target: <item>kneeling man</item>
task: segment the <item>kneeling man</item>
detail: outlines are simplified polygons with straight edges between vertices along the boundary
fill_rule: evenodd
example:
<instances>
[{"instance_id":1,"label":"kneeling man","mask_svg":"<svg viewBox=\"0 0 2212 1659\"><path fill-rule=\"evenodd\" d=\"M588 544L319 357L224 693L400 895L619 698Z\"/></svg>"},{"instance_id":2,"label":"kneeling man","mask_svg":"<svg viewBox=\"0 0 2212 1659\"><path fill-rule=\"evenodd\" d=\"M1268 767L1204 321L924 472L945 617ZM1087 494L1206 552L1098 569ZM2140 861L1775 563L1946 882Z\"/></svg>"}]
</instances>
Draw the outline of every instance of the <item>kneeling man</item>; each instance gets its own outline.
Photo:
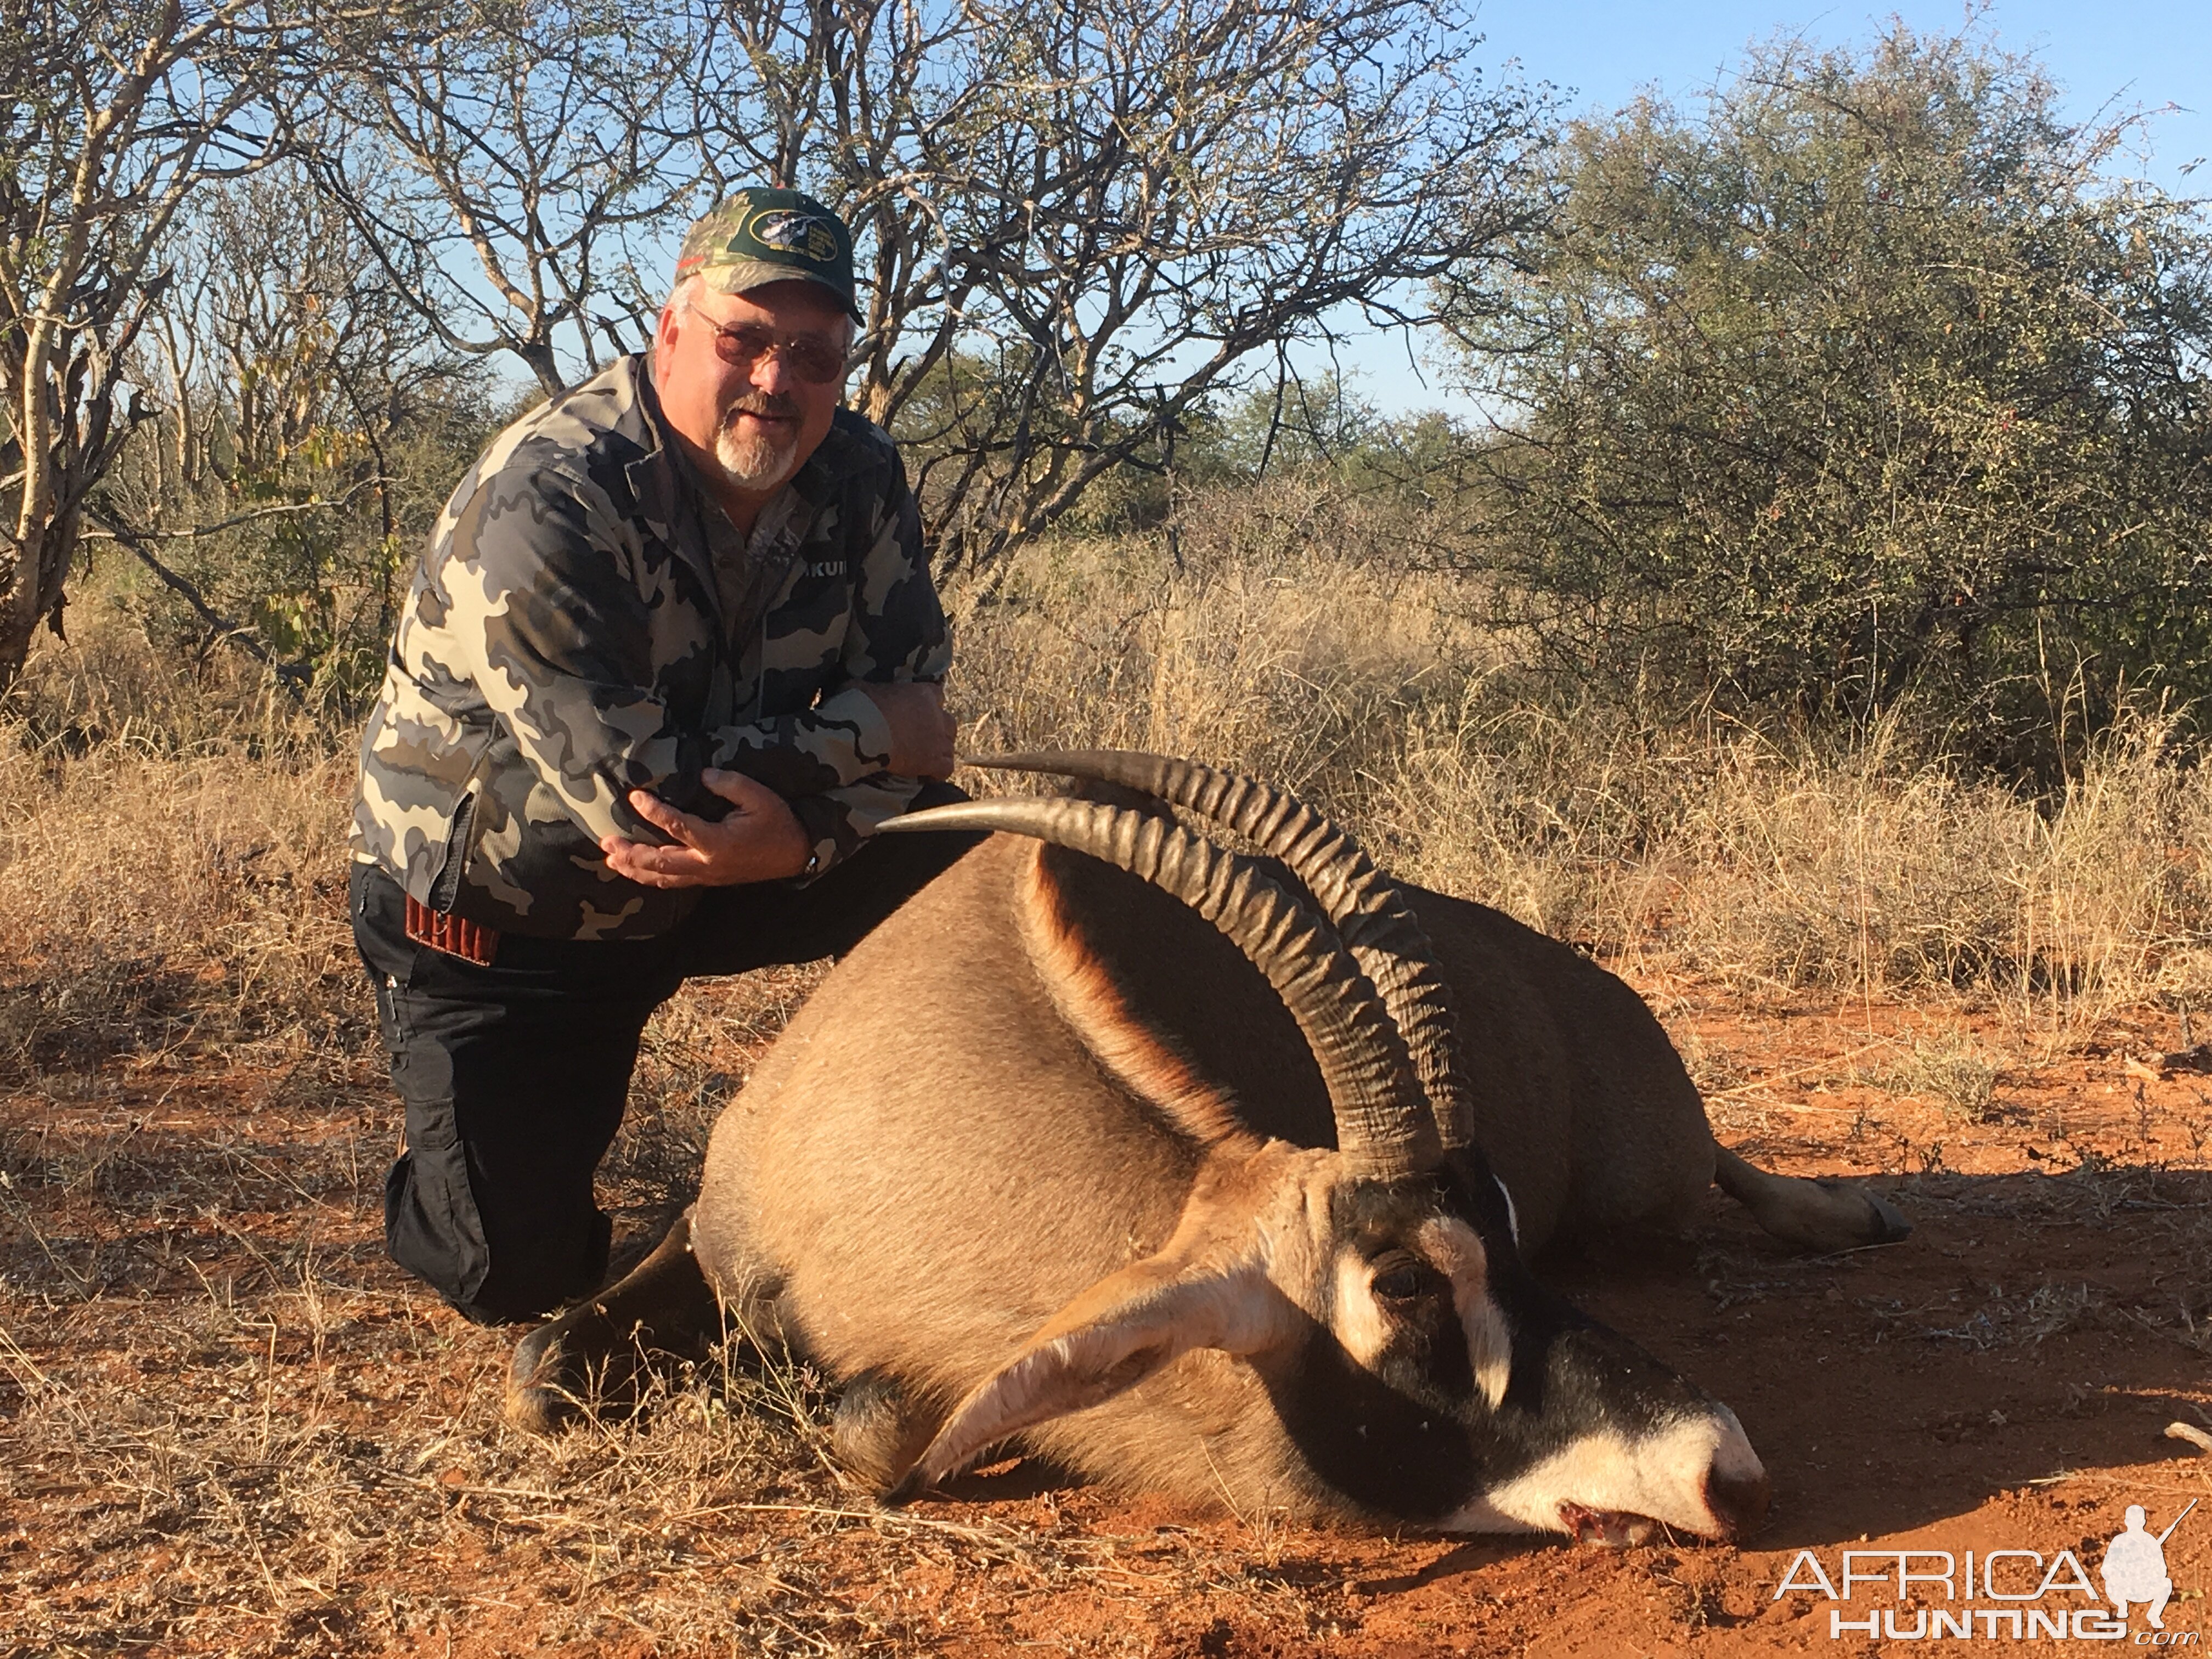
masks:
<instances>
[{"instance_id":1,"label":"kneeling man","mask_svg":"<svg viewBox=\"0 0 2212 1659\"><path fill-rule=\"evenodd\" d=\"M406 1116L404 1147L386 1182L386 1237L392 1258L479 1322L524 1320L600 1286L611 1225L594 1200L593 1173L617 1130L644 1022L686 977L841 954L973 842L969 836L867 838L884 817L951 798L953 726L942 705L948 641L906 477L888 435L838 404L858 312L848 228L819 204L791 191L748 189L691 228L650 354L628 358L501 432L453 492L415 576L364 741L352 834L351 915ZM887 1064L900 1011L884 1010Z\"/></svg>"}]
</instances>

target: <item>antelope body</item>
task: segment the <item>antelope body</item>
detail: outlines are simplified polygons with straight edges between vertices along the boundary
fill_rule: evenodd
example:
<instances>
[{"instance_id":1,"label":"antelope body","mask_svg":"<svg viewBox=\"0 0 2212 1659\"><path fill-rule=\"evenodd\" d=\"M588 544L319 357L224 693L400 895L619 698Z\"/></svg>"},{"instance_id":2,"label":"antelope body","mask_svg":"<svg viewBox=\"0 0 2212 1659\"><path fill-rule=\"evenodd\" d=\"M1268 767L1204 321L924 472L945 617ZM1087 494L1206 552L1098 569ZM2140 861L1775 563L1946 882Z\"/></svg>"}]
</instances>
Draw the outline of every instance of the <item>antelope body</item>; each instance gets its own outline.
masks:
<instances>
[{"instance_id":1,"label":"antelope body","mask_svg":"<svg viewBox=\"0 0 2212 1659\"><path fill-rule=\"evenodd\" d=\"M631 1278L527 1337L516 1355L510 1418L545 1428L571 1414L577 1379L640 1336L671 1346L700 1322L700 1281L756 1339L798 1348L848 1384L836 1438L847 1463L896 1500L1012 1442L1091 1477L1214 1505L1418 1523L1448 1530L1551 1530L1620 1541L1661 1521L1709 1537L1738 1535L1764 1516L1766 1476L1729 1409L1540 1285L1522 1260L1560 1232L1680 1228L1715 1175L1771 1230L1807 1247L1837 1248L1902 1236L1896 1213L1860 1193L1764 1175L1715 1146L1695 1091L1650 1012L1625 985L1575 952L1481 907L1391 883L1326 818L1251 781L1153 757L1085 752L1006 762L1083 777L1129 804L1004 799L920 812L889 829L1002 829L863 940L799 1012L714 1128L697 1203ZM1178 826L1164 801L1237 830L1273 858L1243 858Z\"/></svg>"}]
</instances>

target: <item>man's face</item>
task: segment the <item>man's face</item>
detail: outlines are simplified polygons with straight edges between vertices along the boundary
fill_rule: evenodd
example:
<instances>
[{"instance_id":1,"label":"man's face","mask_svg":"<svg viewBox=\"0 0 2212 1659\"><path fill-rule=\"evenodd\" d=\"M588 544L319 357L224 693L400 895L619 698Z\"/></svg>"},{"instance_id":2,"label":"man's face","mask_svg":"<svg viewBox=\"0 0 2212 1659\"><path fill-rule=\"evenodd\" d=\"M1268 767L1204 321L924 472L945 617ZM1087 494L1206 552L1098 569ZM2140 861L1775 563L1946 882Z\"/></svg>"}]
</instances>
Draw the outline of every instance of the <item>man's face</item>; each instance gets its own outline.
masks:
<instances>
[{"instance_id":1,"label":"man's face","mask_svg":"<svg viewBox=\"0 0 2212 1659\"><path fill-rule=\"evenodd\" d=\"M826 436L842 393L842 378L817 384L798 371L792 351L777 349L735 363L726 360L730 344L717 340L717 328L764 331L780 343L803 342L841 360L848 337L848 321L833 297L815 283L794 279L733 295L716 294L696 283L661 313L657 333L656 388L664 414L697 464L743 496L766 499L801 466Z\"/></svg>"}]
</instances>

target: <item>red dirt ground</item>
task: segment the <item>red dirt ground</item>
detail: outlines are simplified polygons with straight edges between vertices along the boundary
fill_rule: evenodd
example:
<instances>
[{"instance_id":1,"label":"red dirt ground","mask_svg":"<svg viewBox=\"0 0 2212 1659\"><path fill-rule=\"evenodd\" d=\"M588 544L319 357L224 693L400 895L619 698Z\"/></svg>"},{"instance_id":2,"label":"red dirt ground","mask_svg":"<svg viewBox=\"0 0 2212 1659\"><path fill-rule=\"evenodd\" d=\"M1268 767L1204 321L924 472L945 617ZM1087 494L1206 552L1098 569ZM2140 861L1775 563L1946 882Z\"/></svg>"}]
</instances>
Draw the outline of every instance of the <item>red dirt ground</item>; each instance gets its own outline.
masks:
<instances>
[{"instance_id":1,"label":"red dirt ground","mask_svg":"<svg viewBox=\"0 0 2212 1659\"><path fill-rule=\"evenodd\" d=\"M658 1543L580 1570L537 1449L501 1445L493 1403L510 1335L472 1329L410 1289L378 1256L373 1200L390 1128L357 1062L330 1093L265 1074L191 1080L136 1065L70 1091L33 1086L0 1099L9 1176L0 1280L0 1651L659 1654L700 1651L1120 1652L1168 1656L1619 1655L1911 1652L1918 1643L1831 1631L1832 1602L1775 1589L1803 1550L1833 1579L1844 1549L2072 1551L2092 1578L2130 1502L2146 1506L2154 1532L2212 1488L2212 1457L2162 1432L2176 1420L2212 1427L2212 1077L2160 1065L2181 1032L2154 1009L2039 1062L1985 1014L1874 1005L1747 1007L1714 986L1648 986L1698 1064L1723 1138L1770 1168L1869 1177L1916 1222L1904 1243L1814 1261L1789 1255L1716 1194L1699 1234L1674 1252L1543 1264L1565 1292L1733 1405L1775 1480L1771 1521L1741 1548L1674 1540L1615 1553L1546 1540L1377 1537L1200 1515L1045 1481L1019 1464L884 1520L811 1468L653 1516ZM219 1428L265 1445L301 1410L365 1468L404 1469L344 1522L356 1553L322 1577L272 1522L261 1574L148 1514L147 1494L52 1438L67 1410L90 1446L164 1371L198 1391L228 1389L237 1403ZM131 1322L250 1289L254 1262L297 1247L305 1226L321 1269L352 1288L325 1336L277 1319L165 1346ZM1977 1121L1899 1084L1900 1059L1934 1035L2010 1055ZM2212 1502L2168 1540L2169 1632L2205 1632L2212 1570ZM162 1199L177 1159L222 1159L243 1201L224 1209ZM1924 1583L1911 1604L1861 1583L1845 1616L1955 1607ZM370 1548L380 1503L409 1540L398 1558ZM427 1442L411 1427L434 1404L460 1431ZM728 1634L707 1641L711 1596L727 1596ZM250 1455L224 1465L248 1504ZM2029 1607L2087 1607L2057 1590Z\"/></svg>"}]
</instances>

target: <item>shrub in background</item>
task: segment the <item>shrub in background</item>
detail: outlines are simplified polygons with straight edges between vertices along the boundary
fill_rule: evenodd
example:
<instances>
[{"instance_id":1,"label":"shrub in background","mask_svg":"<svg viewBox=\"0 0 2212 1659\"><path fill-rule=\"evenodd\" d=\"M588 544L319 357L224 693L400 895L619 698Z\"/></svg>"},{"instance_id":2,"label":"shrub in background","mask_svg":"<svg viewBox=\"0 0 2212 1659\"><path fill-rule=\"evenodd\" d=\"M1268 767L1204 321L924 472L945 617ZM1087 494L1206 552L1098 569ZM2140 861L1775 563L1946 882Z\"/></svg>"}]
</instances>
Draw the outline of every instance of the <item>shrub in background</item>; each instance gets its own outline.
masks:
<instances>
[{"instance_id":1,"label":"shrub in background","mask_svg":"<svg viewBox=\"0 0 2212 1659\"><path fill-rule=\"evenodd\" d=\"M2039 70L1974 37L1921 38L1896 25L1863 55L1783 44L1756 51L1695 117L1653 100L1572 129L1553 158L1557 217L1524 241L1519 267L1474 270L1449 295L1473 368L1506 417L1481 455L1472 563L1495 574L1492 615L1526 630L1546 668L1577 684L1738 710L1772 706L1868 722L1909 702L1950 749L2052 778L2063 746L2111 719L2129 687L2155 685L2195 699L2212 689L2212 242L2196 208L2109 175L2126 126L2069 124Z\"/></svg>"}]
</instances>

